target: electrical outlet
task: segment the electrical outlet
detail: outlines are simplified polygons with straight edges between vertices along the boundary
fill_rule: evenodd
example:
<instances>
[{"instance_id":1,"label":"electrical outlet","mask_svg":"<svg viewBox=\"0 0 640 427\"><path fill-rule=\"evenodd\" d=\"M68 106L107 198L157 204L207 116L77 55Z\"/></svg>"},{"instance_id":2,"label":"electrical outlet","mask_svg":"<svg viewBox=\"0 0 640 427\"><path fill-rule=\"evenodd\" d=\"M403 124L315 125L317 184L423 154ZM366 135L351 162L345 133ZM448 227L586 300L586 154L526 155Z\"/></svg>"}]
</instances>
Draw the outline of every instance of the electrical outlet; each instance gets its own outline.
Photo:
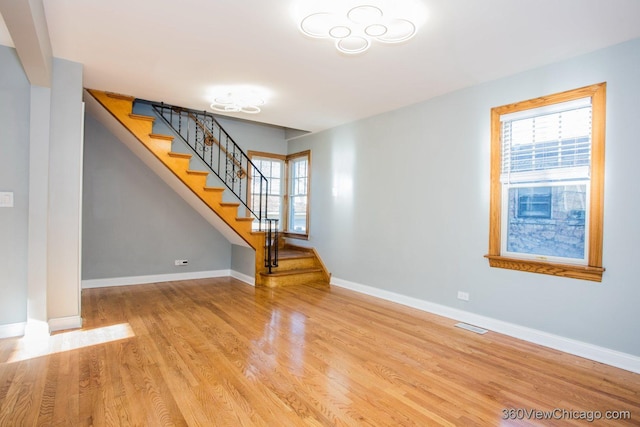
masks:
<instances>
[{"instance_id":1,"label":"electrical outlet","mask_svg":"<svg viewBox=\"0 0 640 427\"><path fill-rule=\"evenodd\" d=\"M457 298L461 300L468 301L469 301L470 297L469 293L468 292L458 291Z\"/></svg>"},{"instance_id":2,"label":"electrical outlet","mask_svg":"<svg viewBox=\"0 0 640 427\"><path fill-rule=\"evenodd\" d=\"M184 266L188 265L188 260L175 260L175 266Z\"/></svg>"},{"instance_id":3,"label":"electrical outlet","mask_svg":"<svg viewBox=\"0 0 640 427\"><path fill-rule=\"evenodd\" d=\"M9 208L14 207L14 193L12 192L0 192L0 207L7 207Z\"/></svg>"}]
</instances>

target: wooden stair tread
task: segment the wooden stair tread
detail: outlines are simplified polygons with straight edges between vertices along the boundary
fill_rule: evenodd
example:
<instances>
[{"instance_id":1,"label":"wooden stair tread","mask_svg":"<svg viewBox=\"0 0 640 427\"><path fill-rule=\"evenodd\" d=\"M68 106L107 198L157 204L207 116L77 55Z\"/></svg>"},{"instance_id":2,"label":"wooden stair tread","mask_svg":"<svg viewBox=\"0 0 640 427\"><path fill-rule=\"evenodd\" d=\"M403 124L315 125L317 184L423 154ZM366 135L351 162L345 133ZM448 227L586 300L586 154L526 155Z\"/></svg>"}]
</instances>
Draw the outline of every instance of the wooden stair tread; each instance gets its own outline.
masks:
<instances>
[{"instance_id":1,"label":"wooden stair tread","mask_svg":"<svg viewBox=\"0 0 640 427\"><path fill-rule=\"evenodd\" d=\"M273 277L280 277L296 275L301 274L313 273L322 272L322 268L306 268L302 269L294 269L274 272L270 273L266 272L259 273L264 276Z\"/></svg>"},{"instance_id":2,"label":"wooden stair tread","mask_svg":"<svg viewBox=\"0 0 640 427\"><path fill-rule=\"evenodd\" d=\"M254 218L252 217L236 217L236 220L242 222L253 222L254 220Z\"/></svg>"},{"instance_id":3,"label":"wooden stair tread","mask_svg":"<svg viewBox=\"0 0 640 427\"><path fill-rule=\"evenodd\" d=\"M133 119L143 120L151 122L155 122L155 118L151 116L142 115L131 113L130 115L129 113L129 117Z\"/></svg>"},{"instance_id":4,"label":"wooden stair tread","mask_svg":"<svg viewBox=\"0 0 640 427\"><path fill-rule=\"evenodd\" d=\"M295 251L303 253L312 253L312 248L302 247L304 246L291 245L290 243L286 243L283 247L284 250L288 250Z\"/></svg>"},{"instance_id":5,"label":"wooden stair tread","mask_svg":"<svg viewBox=\"0 0 640 427\"><path fill-rule=\"evenodd\" d=\"M234 202L220 202L220 206L227 207L236 207L236 208L240 206L240 203Z\"/></svg>"},{"instance_id":6,"label":"wooden stair tread","mask_svg":"<svg viewBox=\"0 0 640 427\"><path fill-rule=\"evenodd\" d=\"M308 258L312 258L314 257L312 253L295 250L289 249L279 249L278 252L278 258L281 259L289 259Z\"/></svg>"},{"instance_id":7,"label":"wooden stair tread","mask_svg":"<svg viewBox=\"0 0 640 427\"><path fill-rule=\"evenodd\" d=\"M192 175L207 175L210 173L206 171L194 170L187 170L186 173Z\"/></svg>"},{"instance_id":8,"label":"wooden stair tread","mask_svg":"<svg viewBox=\"0 0 640 427\"><path fill-rule=\"evenodd\" d=\"M219 192L221 193L225 191L225 189L221 187L204 187L203 190L209 192Z\"/></svg>"},{"instance_id":9,"label":"wooden stair tread","mask_svg":"<svg viewBox=\"0 0 640 427\"><path fill-rule=\"evenodd\" d=\"M105 94L109 97L117 99L120 99L128 101L133 102L136 98L132 96L122 94L111 92L105 92Z\"/></svg>"},{"instance_id":10,"label":"wooden stair tread","mask_svg":"<svg viewBox=\"0 0 640 427\"><path fill-rule=\"evenodd\" d=\"M151 136L149 137L156 139L161 139L171 141L173 141L174 137L169 135L163 134L156 134L152 133L148 135Z\"/></svg>"},{"instance_id":11,"label":"wooden stair tread","mask_svg":"<svg viewBox=\"0 0 640 427\"><path fill-rule=\"evenodd\" d=\"M184 153L170 152L167 154L171 157L178 158L191 159L192 155L193 154Z\"/></svg>"}]
</instances>

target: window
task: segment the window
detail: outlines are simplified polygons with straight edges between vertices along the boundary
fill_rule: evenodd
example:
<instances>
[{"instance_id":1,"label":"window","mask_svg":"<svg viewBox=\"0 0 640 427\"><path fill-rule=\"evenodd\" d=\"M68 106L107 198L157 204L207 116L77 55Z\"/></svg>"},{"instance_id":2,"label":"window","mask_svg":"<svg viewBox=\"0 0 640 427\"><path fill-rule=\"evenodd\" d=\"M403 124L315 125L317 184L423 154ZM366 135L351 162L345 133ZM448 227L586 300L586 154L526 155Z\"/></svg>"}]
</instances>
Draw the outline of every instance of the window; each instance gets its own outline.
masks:
<instances>
[{"instance_id":1,"label":"window","mask_svg":"<svg viewBox=\"0 0 640 427\"><path fill-rule=\"evenodd\" d=\"M269 189L269 196L267 200L267 217L279 219L279 228L287 235L298 238L307 238L309 225L309 205L308 201L310 185L310 150L286 156L267 153L250 151L248 154L251 160L268 181ZM260 194L259 180L252 180L251 190L252 188L251 206L258 206ZM258 228L258 222L254 222L254 229Z\"/></svg>"},{"instance_id":2,"label":"window","mask_svg":"<svg viewBox=\"0 0 640 427\"><path fill-rule=\"evenodd\" d=\"M489 258L490 266L597 281L602 281L602 241L605 111L605 98L606 84L602 83L570 91L492 109L491 184Z\"/></svg>"},{"instance_id":3,"label":"window","mask_svg":"<svg viewBox=\"0 0 640 427\"><path fill-rule=\"evenodd\" d=\"M307 235L308 225L308 213L309 167L309 152L293 155L288 157L289 173L288 211L287 232L291 233Z\"/></svg>"},{"instance_id":4,"label":"window","mask_svg":"<svg viewBox=\"0 0 640 427\"><path fill-rule=\"evenodd\" d=\"M267 210L266 214L268 218L278 219L281 225L283 221L283 202L285 174L284 172L285 156L281 156L269 155L273 157L258 155L250 158L254 165L264 176L267 180L268 184L268 194L266 202ZM264 190L260 188L261 182L257 179L251 181L251 206L260 206L260 198ZM255 221L254 228L257 229L259 224Z\"/></svg>"}]
</instances>

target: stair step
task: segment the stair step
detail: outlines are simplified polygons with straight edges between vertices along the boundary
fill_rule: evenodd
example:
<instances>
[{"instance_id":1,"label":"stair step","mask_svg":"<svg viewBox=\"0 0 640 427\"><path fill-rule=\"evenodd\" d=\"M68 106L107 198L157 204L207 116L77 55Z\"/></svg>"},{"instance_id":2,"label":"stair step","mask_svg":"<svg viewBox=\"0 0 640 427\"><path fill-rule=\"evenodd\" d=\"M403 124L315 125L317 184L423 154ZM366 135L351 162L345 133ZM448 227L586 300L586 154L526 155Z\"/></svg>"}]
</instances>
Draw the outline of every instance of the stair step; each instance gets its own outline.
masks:
<instances>
[{"instance_id":1,"label":"stair step","mask_svg":"<svg viewBox=\"0 0 640 427\"><path fill-rule=\"evenodd\" d=\"M136 98L132 96L120 94L112 92L105 92L105 93L107 96L112 98L124 100L132 102L135 101Z\"/></svg>"},{"instance_id":2,"label":"stair step","mask_svg":"<svg viewBox=\"0 0 640 427\"><path fill-rule=\"evenodd\" d=\"M169 156L174 158L191 159L192 157L192 155L187 153L181 153L173 152L169 152L168 154Z\"/></svg>"},{"instance_id":3,"label":"stair step","mask_svg":"<svg viewBox=\"0 0 640 427\"><path fill-rule=\"evenodd\" d=\"M197 194L205 187L208 177L209 173L205 171L193 170L188 169L183 171L184 172L176 171L179 175L181 180Z\"/></svg>"},{"instance_id":4,"label":"stair step","mask_svg":"<svg viewBox=\"0 0 640 427\"><path fill-rule=\"evenodd\" d=\"M221 193L225 191L225 189L221 187L204 187L204 189L202 190L209 192L216 192Z\"/></svg>"},{"instance_id":5,"label":"stair step","mask_svg":"<svg viewBox=\"0 0 640 427\"><path fill-rule=\"evenodd\" d=\"M221 202L220 205L222 207L233 207L238 208L240 205L240 203L234 202Z\"/></svg>"},{"instance_id":6,"label":"stair step","mask_svg":"<svg viewBox=\"0 0 640 427\"><path fill-rule=\"evenodd\" d=\"M153 123L155 120L155 118L151 116L142 115L132 113L128 115L130 116L129 117L133 119L148 121Z\"/></svg>"},{"instance_id":7,"label":"stair step","mask_svg":"<svg viewBox=\"0 0 640 427\"><path fill-rule=\"evenodd\" d=\"M305 268L303 269L294 269L290 270L276 271L271 273L265 272L261 272L260 274L266 277L284 277L304 274L315 273L322 273L322 269L318 268Z\"/></svg>"},{"instance_id":8,"label":"stair step","mask_svg":"<svg viewBox=\"0 0 640 427\"><path fill-rule=\"evenodd\" d=\"M253 222L254 220L254 218L252 217L236 217L236 221L243 222Z\"/></svg>"},{"instance_id":9,"label":"stair step","mask_svg":"<svg viewBox=\"0 0 640 427\"><path fill-rule=\"evenodd\" d=\"M279 249L278 254L279 259L283 260L283 259L287 260L292 259L315 258L314 257L313 253L294 250L286 249Z\"/></svg>"},{"instance_id":10,"label":"stair step","mask_svg":"<svg viewBox=\"0 0 640 427\"><path fill-rule=\"evenodd\" d=\"M153 134L153 133L149 135L151 138L157 139L161 139L171 141L173 141L174 137L169 135L161 134Z\"/></svg>"},{"instance_id":11,"label":"stair step","mask_svg":"<svg viewBox=\"0 0 640 427\"><path fill-rule=\"evenodd\" d=\"M206 171L194 170L187 170L186 173L190 175L203 176L208 176L209 174L210 173Z\"/></svg>"},{"instance_id":12,"label":"stair step","mask_svg":"<svg viewBox=\"0 0 640 427\"><path fill-rule=\"evenodd\" d=\"M312 268L315 269L319 268L315 258L313 255L291 256L286 254L282 256L279 251L278 258L278 267L273 267L273 271L276 272L291 270L302 269L308 269Z\"/></svg>"},{"instance_id":13,"label":"stair step","mask_svg":"<svg viewBox=\"0 0 640 427\"><path fill-rule=\"evenodd\" d=\"M295 285L306 285L312 283L324 282L324 274L321 268L298 268L296 269L292 269L276 271L271 273L265 272L260 272L259 276L263 285L272 288L283 287Z\"/></svg>"},{"instance_id":14,"label":"stair step","mask_svg":"<svg viewBox=\"0 0 640 427\"><path fill-rule=\"evenodd\" d=\"M216 211L216 206L218 206L221 201L223 196L224 190L223 188L215 187L207 187L205 181L205 185L202 189L202 196L207 200L207 204L212 210Z\"/></svg>"}]
</instances>

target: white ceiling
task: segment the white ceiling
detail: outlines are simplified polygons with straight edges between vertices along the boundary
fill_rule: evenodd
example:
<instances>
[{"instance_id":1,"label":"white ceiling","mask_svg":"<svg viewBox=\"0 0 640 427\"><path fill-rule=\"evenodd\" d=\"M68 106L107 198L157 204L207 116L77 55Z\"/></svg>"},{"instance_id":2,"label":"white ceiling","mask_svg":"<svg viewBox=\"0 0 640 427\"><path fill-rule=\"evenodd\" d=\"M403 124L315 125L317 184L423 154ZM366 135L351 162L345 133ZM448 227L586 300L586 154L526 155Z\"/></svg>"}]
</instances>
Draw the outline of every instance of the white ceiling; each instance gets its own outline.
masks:
<instances>
[{"instance_id":1,"label":"white ceiling","mask_svg":"<svg viewBox=\"0 0 640 427\"><path fill-rule=\"evenodd\" d=\"M640 0L416 0L426 13L415 38L399 45L374 44L364 55L350 56L338 53L330 41L306 38L298 29L295 15L316 5L321 11L330 1L301 0L43 0L54 56L83 63L85 87L117 92L198 109L209 109L211 87L233 84L249 84L267 89L271 96L259 115L240 114L236 117L297 129L317 131L428 99L452 91L640 37ZM403 0L338 0L344 8L365 3L383 6L385 2L398 5ZM0 21L0 44L12 44L4 23Z\"/></svg>"}]
</instances>

